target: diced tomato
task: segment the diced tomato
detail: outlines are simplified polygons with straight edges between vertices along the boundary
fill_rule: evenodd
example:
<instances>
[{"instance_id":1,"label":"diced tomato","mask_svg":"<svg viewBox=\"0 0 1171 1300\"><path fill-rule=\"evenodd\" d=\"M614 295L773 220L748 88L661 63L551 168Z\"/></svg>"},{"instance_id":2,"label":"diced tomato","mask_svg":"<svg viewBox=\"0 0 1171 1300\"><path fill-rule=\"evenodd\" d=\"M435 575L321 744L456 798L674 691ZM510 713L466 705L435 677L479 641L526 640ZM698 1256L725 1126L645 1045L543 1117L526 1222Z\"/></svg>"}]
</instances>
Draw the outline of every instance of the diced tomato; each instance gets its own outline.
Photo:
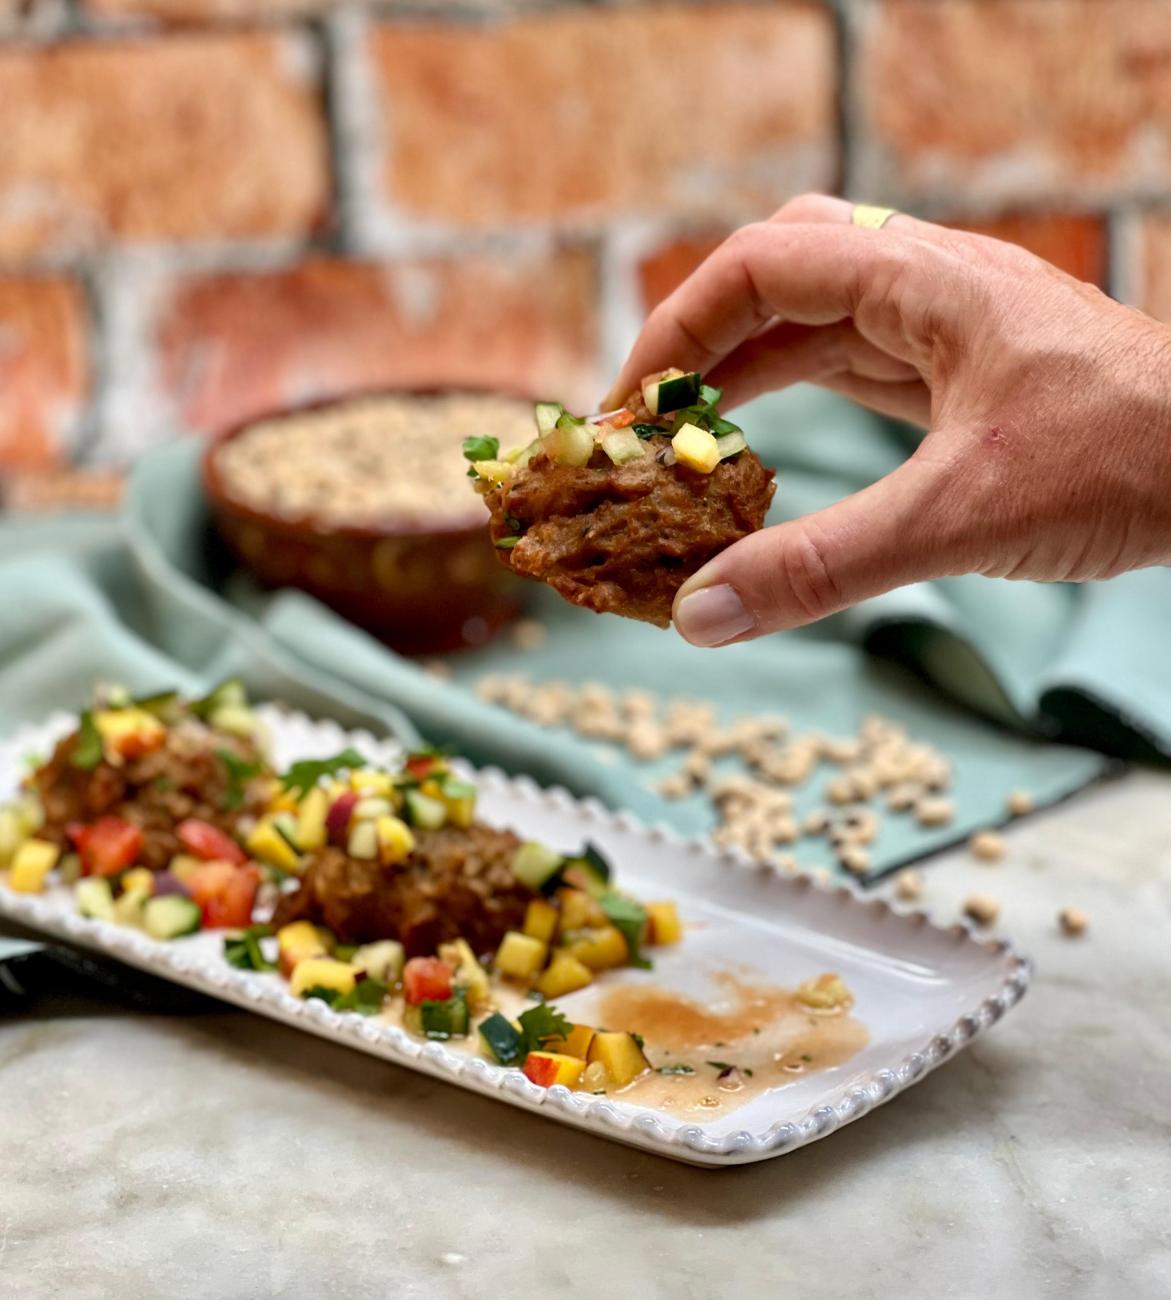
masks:
<instances>
[{"instance_id":1,"label":"diced tomato","mask_svg":"<svg viewBox=\"0 0 1171 1300\"><path fill-rule=\"evenodd\" d=\"M614 428L624 428L634 423L636 417L632 411L628 410L624 410L615 415L607 418L605 422Z\"/></svg>"},{"instance_id":2,"label":"diced tomato","mask_svg":"<svg viewBox=\"0 0 1171 1300\"><path fill-rule=\"evenodd\" d=\"M189 894L202 910L204 927L209 928L241 928L251 925L253 908L260 882L260 871L254 864L234 865L225 861L210 861L193 873L188 883Z\"/></svg>"},{"instance_id":3,"label":"diced tomato","mask_svg":"<svg viewBox=\"0 0 1171 1300\"><path fill-rule=\"evenodd\" d=\"M445 770L446 766L443 759L437 756L428 754L412 754L405 760L404 769L407 775L416 780L420 781L424 780L440 771Z\"/></svg>"},{"instance_id":4,"label":"diced tomato","mask_svg":"<svg viewBox=\"0 0 1171 1300\"><path fill-rule=\"evenodd\" d=\"M205 861L225 862L240 865L248 861L246 852L231 837L208 822L198 819L186 819L176 827L176 837L188 853Z\"/></svg>"},{"instance_id":5,"label":"diced tomato","mask_svg":"<svg viewBox=\"0 0 1171 1300\"><path fill-rule=\"evenodd\" d=\"M436 958L416 957L406 963L403 974L404 998L407 1005L418 1005L425 1001L445 1001L452 996L454 971L448 964Z\"/></svg>"},{"instance_id":6,"label":"diced tomato","mask_svg":"<svg viewBox=\"0 0 1171 1300\"><path fill-rule=\"evenodd\" d=\"M141 829L133 823L114 816L104 816L88 826L71 825L67 832L76 847L82 862L83 874L105 877L114 876L134 864L141 850L143 837Z\"/></svg>"}]
</instances>

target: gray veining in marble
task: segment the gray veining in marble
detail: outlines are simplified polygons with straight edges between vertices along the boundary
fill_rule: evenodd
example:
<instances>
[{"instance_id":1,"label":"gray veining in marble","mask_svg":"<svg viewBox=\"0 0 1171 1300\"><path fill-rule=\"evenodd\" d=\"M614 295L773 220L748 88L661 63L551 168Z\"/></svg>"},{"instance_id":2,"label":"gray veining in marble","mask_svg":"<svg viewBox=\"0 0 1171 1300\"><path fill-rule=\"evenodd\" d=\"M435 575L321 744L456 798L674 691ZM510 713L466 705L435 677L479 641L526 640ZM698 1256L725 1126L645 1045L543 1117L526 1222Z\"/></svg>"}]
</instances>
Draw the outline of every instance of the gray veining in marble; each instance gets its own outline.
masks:
<instances>
[{"instance_id":1,"label":"gray veining in marble","mask_svg":"<svg viewBox=\"0 0 1171 1300\"><path fill-rule=\"evenodd\" d=\"M820 1143L761 1165L726 1171L695 1170L585 1136L239 1012L177 1018L130 1015L90 1004L55 1007L53 1017L0 1020L0 1297L90 1300L423 1297L754 1297L1171 1297L1171 779L1141 773L1013 829L1007 863L984 867L957 853L930 868L927 902L944 917L975 887L1004 899L1004 928L1038 959L1037 984L1020 1008L974 1048L880 1111ZM1071 901L1092 913L1092 934L1077 942L1056 934L1055 911Z\"/></svg>"}]
</instances>

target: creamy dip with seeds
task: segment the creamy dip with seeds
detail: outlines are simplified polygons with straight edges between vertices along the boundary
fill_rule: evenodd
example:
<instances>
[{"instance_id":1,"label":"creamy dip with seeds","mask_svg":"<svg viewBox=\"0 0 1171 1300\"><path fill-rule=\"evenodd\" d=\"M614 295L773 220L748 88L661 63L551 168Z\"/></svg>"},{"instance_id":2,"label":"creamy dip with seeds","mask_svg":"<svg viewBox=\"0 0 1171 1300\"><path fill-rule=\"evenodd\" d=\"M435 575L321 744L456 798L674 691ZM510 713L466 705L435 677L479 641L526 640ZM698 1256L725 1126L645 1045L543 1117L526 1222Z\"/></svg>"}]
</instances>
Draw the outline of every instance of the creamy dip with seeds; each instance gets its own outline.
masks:
<instances>
[{"instance_id":1,"label":"creamy dip with seeds","mask_svg":"<svg viewBox=\"0 0 1171 1300\"><path fill-rule=\"evenodd\" d=\"M225 444L217 459L224 488L235 501L259 511L342 526L374 526L389 521L429 520L438 515L460 518L488 516L482 500L468 490L461 442L472 434L496 437L504 447L524 442L533 436L532 404L493 394L450 394L431 397L393 396L357 399L258 423Z\"/></svg>"}]
</instances>

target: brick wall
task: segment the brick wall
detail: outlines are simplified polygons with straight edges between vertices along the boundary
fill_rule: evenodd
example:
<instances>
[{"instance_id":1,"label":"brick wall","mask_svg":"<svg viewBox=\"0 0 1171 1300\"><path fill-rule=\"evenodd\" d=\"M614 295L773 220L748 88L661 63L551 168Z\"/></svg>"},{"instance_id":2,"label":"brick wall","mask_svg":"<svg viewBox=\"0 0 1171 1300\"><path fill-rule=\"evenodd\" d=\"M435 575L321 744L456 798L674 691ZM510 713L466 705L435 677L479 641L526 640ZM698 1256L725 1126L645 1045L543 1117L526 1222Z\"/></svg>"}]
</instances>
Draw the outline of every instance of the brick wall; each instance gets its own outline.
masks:
<instances>
[{"instance_id":1,"label":"brick wall","mask_svg":"<svg viewBox=\"0 0 1171 1300\"><path fill-rule=\"evenodd\" d=\"M495 383L591 401L624 351L638 319L730 229L809 187L837 190L1007 237L1171 321L1171 0L743 0L701 3L379 0L0 0L0 472L44 475L41 488L14 495L36 503L69 465L92 468L91 495L151 443L180 431L211 431L274 405L381 383Z\"/></svg>"}]
</instances>

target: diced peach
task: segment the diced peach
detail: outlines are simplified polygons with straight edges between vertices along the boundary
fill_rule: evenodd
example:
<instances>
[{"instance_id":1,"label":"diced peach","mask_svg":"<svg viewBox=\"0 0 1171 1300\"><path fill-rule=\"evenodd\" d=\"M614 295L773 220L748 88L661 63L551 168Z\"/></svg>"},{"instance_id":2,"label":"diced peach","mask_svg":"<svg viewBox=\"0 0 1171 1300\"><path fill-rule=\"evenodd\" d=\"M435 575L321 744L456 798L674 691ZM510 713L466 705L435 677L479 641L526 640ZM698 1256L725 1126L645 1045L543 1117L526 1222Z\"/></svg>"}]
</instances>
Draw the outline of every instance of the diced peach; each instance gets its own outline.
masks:
<instances>
[{"instance_id":1,"label":"diced peach","mask_svg":"<svg viewBox=\"0 0 1171 1300\"><path fill-rule=\"evenodd\" d=\"M535 977L544 965L548 951L547 944L528 935L515 931L508 931L504 937L495 956L496 969L502 974L516 979L529 980Z\"/></svg>"},{"instance_id":2,"label":"diced peach","mask_svg":"<svg viewBox=\"0 0 1171 1300\"><path fill-rule=\"evenodd\" d=\"M584 1060L557 1053L542 1051L533 1051L528 1054L523 1067L524 1073L533 1082L545 1088L558 1084L571 1088L576 1086L580 1080L586 1065Z\"/></svg>"},{"instance_id":3,"label":"diced peach","mask_svg":"<svg viewBox=\"0 0 1171 1300\"><path fill-rule=\"evenodd\" d=\"M674 944L681 940L683 933L682 925L676 904L672 901L649 902L645 905L650 927L649 943L659 945Z\"/></svg>"},{"instance_id":4,"label":"diced peach","mask_svg":"<svg viewBox=\"0 0 1171 1300\"><path fill-rule=\"evenodd\" d=\"M554 954L549 966L537 979L536 988L546 999L554 999L588 986L594 980L593 972L575 956L564 950L557 950Z\"/></svg>"},{"instance_id":5,"label":"diced peach","mask_svg":"<svg viewBox=\"0 0 1171 1300\"><path fill-rule=\"evenodd\" d=\"M616 927L607 926L584 932L567 945L568 952L585 966L594 971L614 968L625 964L628 958L628 950L625 938Z\"/></svg>"},{"instance_id":6,"label":"diced peach","mask_svg":"<svg viewBox=\"0 0 1171 1300\"><path fill-rule=\"evenodd\" d=\"M320 930L309 921L298 921L282 927L277 933L279 971L287 979L291 978L297 965L308 957L328 955L329 948Z\"/></svg>"},{"instance_id":7,"label":"diced peach","mask_svg":"<svg viewBox=\"0 0 1171 1300\"><path fill-rule=\"evenodd\" d=\"M558 910L550 903L542 899L534 899L528 903L523 929L525 934L546 943L551 942L557 929L559 917Z\"/></svg>"},{"instance_id":8,"label":"diced peach","mask_svg":"<svg viewBox=\"0 0 1171 1300\"><path fill-rule=\"evenodd\" d=\"M649 1063L637 1041L628 1033L603 1031L595 1034L588 1053L589 1063L599 1062L604 1066L611 1085L616 1088L622 1088L650 1068Z\"/></svg>"},{"instance_id":9,"label":"diced peach","mask_svg":"<svg viewBox=\"0 0 1171 1300\"><path fill-rule=\"evenodd\" d=\"M546 1039L543 1046L550 1052L561 1054L586 1061L589 1051L597 1031L591 1026L574 1024L568 1036Z\"/></svg>"}]
</instances>

